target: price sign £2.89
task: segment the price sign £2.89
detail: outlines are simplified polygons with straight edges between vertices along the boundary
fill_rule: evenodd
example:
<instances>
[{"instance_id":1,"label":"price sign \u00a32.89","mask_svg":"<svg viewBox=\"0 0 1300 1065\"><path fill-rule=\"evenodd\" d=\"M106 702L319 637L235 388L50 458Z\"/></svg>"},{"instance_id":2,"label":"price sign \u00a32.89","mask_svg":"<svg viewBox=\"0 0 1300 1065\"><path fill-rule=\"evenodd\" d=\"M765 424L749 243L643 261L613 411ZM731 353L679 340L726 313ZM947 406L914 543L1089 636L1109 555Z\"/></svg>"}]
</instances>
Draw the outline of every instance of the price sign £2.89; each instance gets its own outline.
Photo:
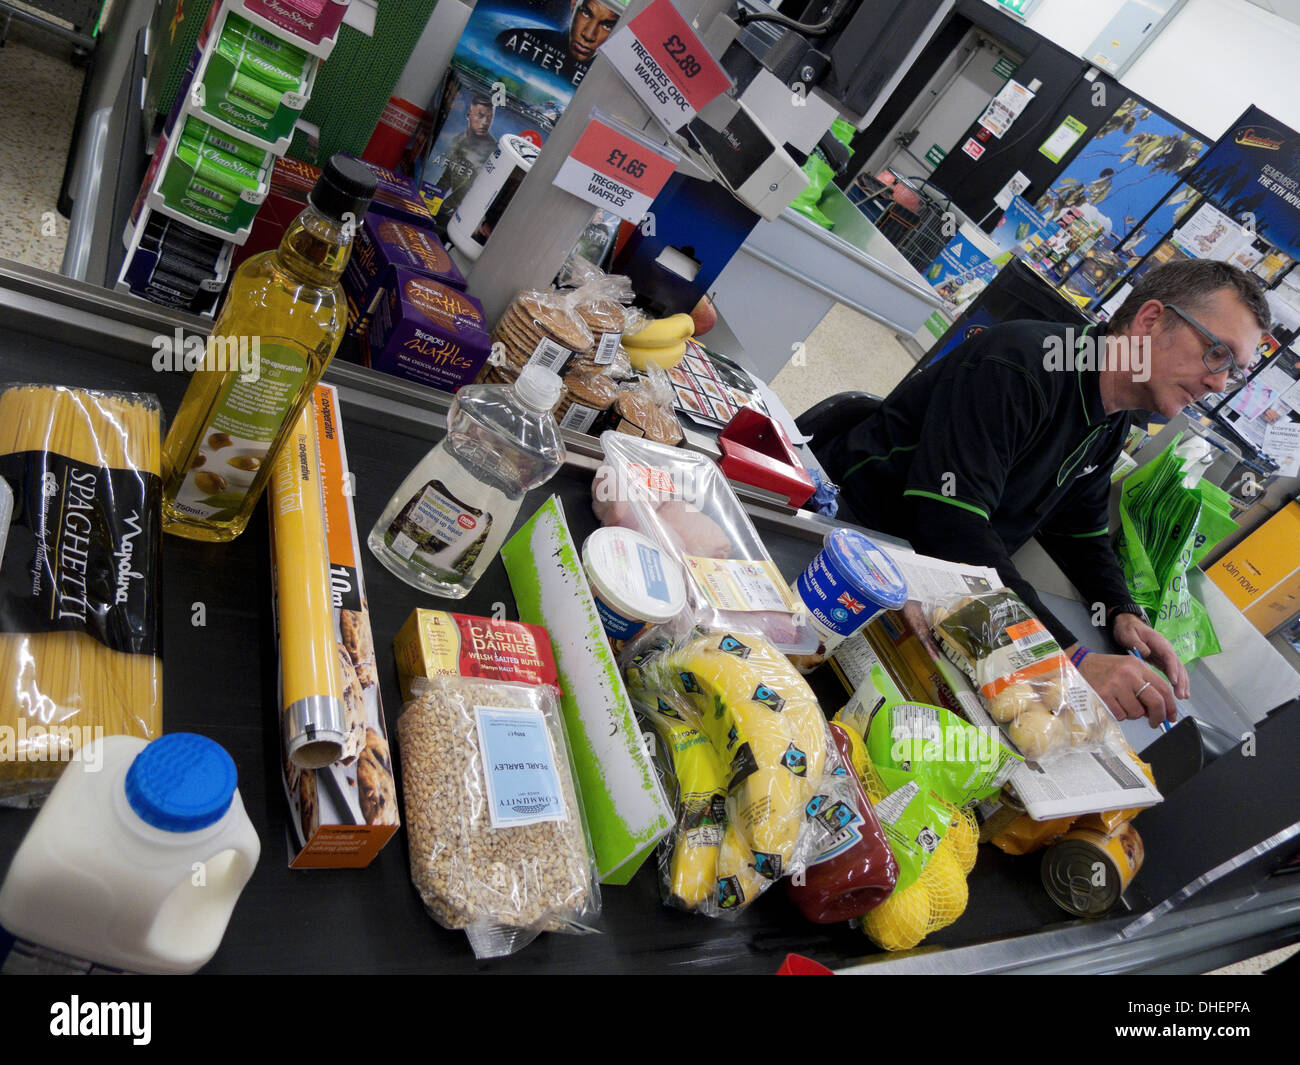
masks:
<instances>
[{"instance_id":1,"label":"price sign \u00a32.89","mask_svg":"<svg viewBox=\"0 0 1300 1065\"><path fill-rule=\"evenodd\" d=\"M558 187L607 210L630 222L640 222L654 199L675 169L676 154L667 149L652 147L611 123L594 116L558 172L553 183Z\"/></svg>"},{"instance_id":2,"label":"price sign \u00a32.89","mask_svg":"<svg viewBox=\"0 0 1300 1065\"><path fill-rule=\"evenodd\" d=\"M645 106L666 129L676 132L711 101L730 87L729 78L670 0L654 0L651 4L613 35L599 50L637 94Z\"/></svg>"}]
</instances>

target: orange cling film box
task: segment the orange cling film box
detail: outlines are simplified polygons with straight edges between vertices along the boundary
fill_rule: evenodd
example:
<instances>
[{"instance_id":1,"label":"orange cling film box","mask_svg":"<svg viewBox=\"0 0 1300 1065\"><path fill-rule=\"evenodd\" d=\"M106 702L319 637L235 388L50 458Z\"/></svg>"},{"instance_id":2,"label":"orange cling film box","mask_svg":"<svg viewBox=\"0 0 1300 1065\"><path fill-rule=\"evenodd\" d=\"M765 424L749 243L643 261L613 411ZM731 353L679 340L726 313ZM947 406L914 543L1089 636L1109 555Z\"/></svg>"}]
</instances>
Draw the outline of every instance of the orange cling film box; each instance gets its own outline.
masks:
<instances>
[{"instance_id":1,"label":"orange cling film box","mask_svg":"<svg viewBox=\"0 0 1300 1065\"><path fill-rule=\"evenodd\" d=\"M375 649L361 565L360 541L352 501L338 392L331 386L318 384L313 395L328 556L334 629L342 675L343 699L349 730L343 758L324 769L304 770L282 757L283 781L292 816L295 850L291 868L356 868L368 866L399 827L399 815L392 760L382 706Z\"/></svg>"}]
</instances>

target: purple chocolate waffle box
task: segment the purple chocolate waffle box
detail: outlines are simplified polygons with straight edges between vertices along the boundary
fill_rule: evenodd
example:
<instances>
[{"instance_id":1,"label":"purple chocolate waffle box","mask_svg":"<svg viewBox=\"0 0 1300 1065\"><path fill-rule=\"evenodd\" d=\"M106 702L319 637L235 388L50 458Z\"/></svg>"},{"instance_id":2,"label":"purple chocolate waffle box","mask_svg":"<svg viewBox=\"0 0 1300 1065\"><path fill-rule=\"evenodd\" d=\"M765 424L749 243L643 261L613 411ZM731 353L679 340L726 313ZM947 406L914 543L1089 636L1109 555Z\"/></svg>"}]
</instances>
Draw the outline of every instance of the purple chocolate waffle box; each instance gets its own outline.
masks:
<instances>
[{"instance_id":1,"label":"purple chocolate waffle box","mask_svg":"<svg viewBox=\"0 0 1300 1065\"><path fill-rule=\"evenodd\" d=\"M343 280L348 306L348 329L357 332L391 268L400 267L462 291L466 288L465 279L436 236L429 230L371 213L365 219L356 237Z\"/></svg>"},{"instance_id":2,"label":"purple chocolate waffle box","mask_svg":"<svg viewBox=\"0 0 1300 1065\"><path fill-rule=\"evenodd\" d=\"M360 340L362 360L368 367L451 393L476 378L487 359L491 344L480 303L466 294L416 272L393 266L386 274L384 288Z\"/></svg>"}]
</instances>

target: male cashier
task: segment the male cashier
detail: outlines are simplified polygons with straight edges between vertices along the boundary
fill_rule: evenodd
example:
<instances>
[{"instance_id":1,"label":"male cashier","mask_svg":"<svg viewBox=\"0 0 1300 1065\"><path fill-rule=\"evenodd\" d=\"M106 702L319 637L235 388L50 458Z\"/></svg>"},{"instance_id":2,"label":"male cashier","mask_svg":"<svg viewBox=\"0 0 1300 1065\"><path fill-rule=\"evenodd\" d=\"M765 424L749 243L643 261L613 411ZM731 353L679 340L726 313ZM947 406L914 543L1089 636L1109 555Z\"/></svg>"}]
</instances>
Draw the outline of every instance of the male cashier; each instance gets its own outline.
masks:
<instances>
[{"instance_id":1,"label":"male cashier","mask_svg":"<svg viewBox=\"0 0 1300 1065\"><path fill-rule=\"evenodd\" d=\"M968 339L936 363L901 383L872 415L817 449L820 459L862 525L906 538L917 550L937 557L992 566L1035 612L1119 720L1146 717L1153 727L1176 716L1175 698L1190 695L1187 671L1168 641L1153 629L1141 608L1133 602L1109 539L1110 473L1127 437L1133 411L1153 411L1171 418L1185 407L1242 379L1271 314L1254 276L1224 263L1196 260L1168 264L1146 273L1106 326L1083 329L1035 321L1008 322ZM1133 656L1093 653L1043 605L1033 587L1017 573L1010 556L1035 536L1087 601L1102 604L1115 643L1136 650L1167 675L1169 682Z\"/></svg>"}]
</instances>

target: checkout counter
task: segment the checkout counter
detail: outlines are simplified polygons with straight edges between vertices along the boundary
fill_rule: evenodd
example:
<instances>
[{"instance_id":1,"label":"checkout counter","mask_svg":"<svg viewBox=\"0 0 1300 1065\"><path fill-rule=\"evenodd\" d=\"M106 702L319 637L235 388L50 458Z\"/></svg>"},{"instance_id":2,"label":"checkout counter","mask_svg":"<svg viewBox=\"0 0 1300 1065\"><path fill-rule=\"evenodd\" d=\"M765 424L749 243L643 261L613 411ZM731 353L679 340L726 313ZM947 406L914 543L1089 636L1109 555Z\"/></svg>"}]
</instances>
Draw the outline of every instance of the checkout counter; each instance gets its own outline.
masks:
<instances>
[{"instance_id":1,"label":"checkout counter","mask_svg":"<svg viewBox=\"0 0 1300 1065\"><path fill-rule=\"evenodd\" d=\"M764 381L771 381L836 303L843 304L907 337L917 332L943 303L925 279L836 186L830 184L817 207L835 223L830 232L789 207L774 222L761 221L714 283L714 299L748 358L749 367Z\"/></svg>"},{"instance_id":2,"label":"checkout counter","mask_svg":"<svg viewBox=\"0 0 1300 1065\"><path fill-rule=\"evenodd\" d=\"M1038 855L1012 858L986 845L970 879L970 906L958 921L906 955L883 955L855 928L808 924L776 887L733 922L712 921L663 907L653 861L626 886L604 889L600 936L543 935L518 956L476 963L462 933L443 930L427 916L409 880L405 834L401 832L366 870L289 871L288 808L280 783L276 672L265 508L260 508L245 534L229 546L167 538L163 561L163 613L168 625L164 675L165 727L202 732L228 748L237 765L242 798L263 842L262 856L208 972L513 973L775 972L788 952L802 953L836 970L866 972L1199 972L1300 940L1300 876L1276 872L1300 850L1300 776L1294 772L1294 752L1300 748L1300 692L1294 672L1276 690L1218 690L1195 670L1191 715L1245 714L1259 736L1251 756L1236 747L1202 767L1203 746L1186 724L1160 737L1148 756L1187 781L1139 818L1147 860L1116 913L1096 921L1071 920L1041 888ZM202 330L204 323L100 288L0 262L0 347L4 378L156 393L170 417L187 385L187 375L152 370L153 338L179 328ZM361 528L369 528L396 483L443 432L449 396L336 360L325 376L340 392ZM742 488L738 493L785 577L801 572L832 522L784 508ZM566 433L570 459L554 480L525 499L518 520L525 521L549 494L558 492L577 540L594 530L589 485L600 456L596 440ZM366 572L376 647L387 648L413 607L431 602L375 564ZM1227 657L1243 675L1275 672L1263 638L1245 626L1221 630ZM498 559L458 610L488 615L498 603L514 618L514 601ZM7 866L35 812L0 808L0 869ZM401 705L391 656L380 676L391 736ZM196 601L206 604L206 627L188 627ZM1083 606L1049 597L1065 618ZM1212 879L1180 900L1179 892L1208 873Z\"/></svg>"}]
</instances>

